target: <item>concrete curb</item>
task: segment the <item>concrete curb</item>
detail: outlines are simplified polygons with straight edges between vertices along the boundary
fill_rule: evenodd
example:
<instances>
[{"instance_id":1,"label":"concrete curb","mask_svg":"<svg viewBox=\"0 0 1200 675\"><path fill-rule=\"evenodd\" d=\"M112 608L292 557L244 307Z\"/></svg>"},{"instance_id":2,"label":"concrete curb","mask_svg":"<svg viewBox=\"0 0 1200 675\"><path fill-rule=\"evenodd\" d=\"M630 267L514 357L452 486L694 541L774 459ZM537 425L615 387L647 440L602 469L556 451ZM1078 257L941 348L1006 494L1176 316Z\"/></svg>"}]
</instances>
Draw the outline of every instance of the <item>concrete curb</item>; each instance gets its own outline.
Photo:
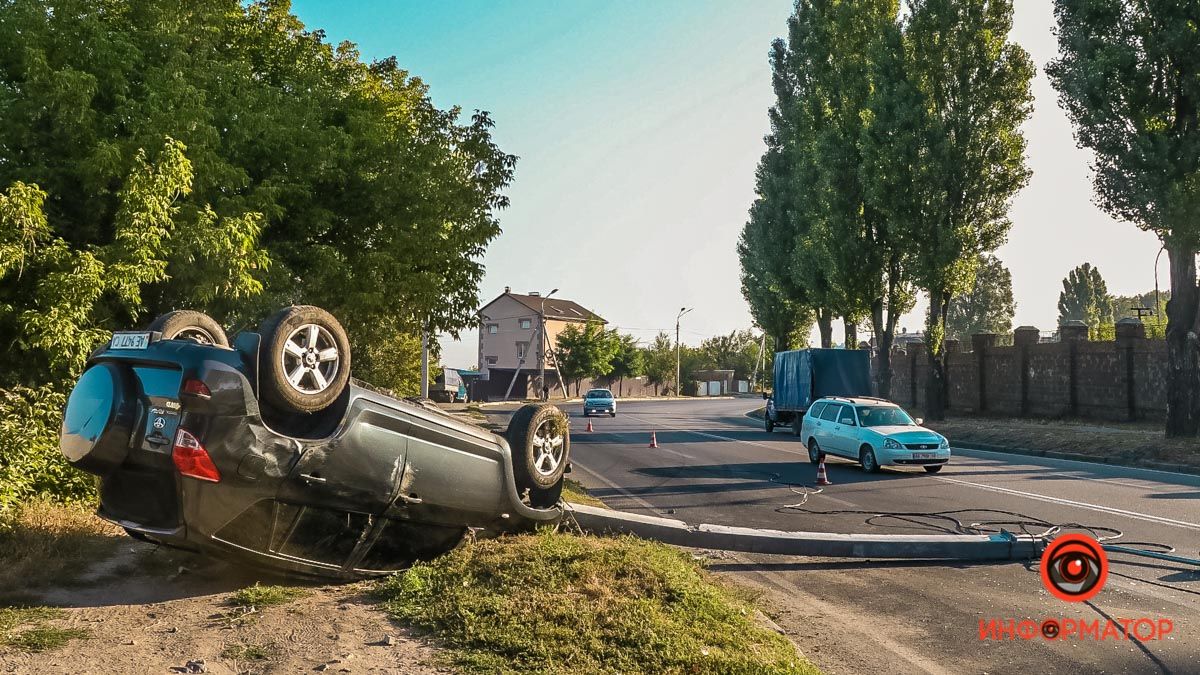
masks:
<instances>
[{"instance_id":1,"label":"concrete curb","mask_svg":"<svg viewBox=\"0 0 1200 675\"><path fill-rule=\"evenodd\" d=\"M1138 468L1193 475L1200 475L1200 467L1149 460L1137 462L1110 456L1097 456L1078 453L1049 450L1042 450L1012 447L975 442L954 442L951 447L967 450L977 450L1007 454L1040 457L1131 468Z\"/></svg>"}]
</instances>

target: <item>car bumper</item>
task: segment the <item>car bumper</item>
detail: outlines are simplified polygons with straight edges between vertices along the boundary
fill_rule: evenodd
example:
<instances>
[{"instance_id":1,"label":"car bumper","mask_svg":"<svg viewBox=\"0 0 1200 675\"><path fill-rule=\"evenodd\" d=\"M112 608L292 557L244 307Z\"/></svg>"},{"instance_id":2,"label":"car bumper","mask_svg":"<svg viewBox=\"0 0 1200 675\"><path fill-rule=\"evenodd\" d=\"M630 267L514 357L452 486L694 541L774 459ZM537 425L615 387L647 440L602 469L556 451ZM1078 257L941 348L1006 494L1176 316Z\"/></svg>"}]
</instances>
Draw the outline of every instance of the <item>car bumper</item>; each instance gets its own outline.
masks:
<instances>
[{"instance_id":1,"label":"car bumper","mask_svg":"<svg viewBox=\"0 0 1200 675\"><path fill-rule=\"evenodd\" d=\"M609 414L617 412L615 406L610 405L608 406L600 405L602 406L585 406L584 411L584 415L599 414Z\"/></svg>"},{"instance_id":2,"label":"car bumper","mask_svg":"<svg viewBox=\"0 0 1200 675\"><path fill-rule=\"evenodd\" d=\"M876 457L881 465L914 466L941 465L949 462L951 455L950 449L942 449L926 451L914 451L904 449L900 450L876 450Z\"/></svg>"}]
</instances>

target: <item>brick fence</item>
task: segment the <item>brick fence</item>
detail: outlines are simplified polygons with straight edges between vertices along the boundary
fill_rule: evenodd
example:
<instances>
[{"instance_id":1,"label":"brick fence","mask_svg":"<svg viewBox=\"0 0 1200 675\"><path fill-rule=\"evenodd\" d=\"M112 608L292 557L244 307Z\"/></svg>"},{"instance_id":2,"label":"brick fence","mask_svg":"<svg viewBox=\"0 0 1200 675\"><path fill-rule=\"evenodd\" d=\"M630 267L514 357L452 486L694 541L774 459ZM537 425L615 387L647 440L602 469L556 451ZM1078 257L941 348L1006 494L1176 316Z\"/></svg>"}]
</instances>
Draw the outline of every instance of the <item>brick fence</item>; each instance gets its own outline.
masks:
<instances>
[{"instance_id":1,"label":"brick fence","mask_svg":"<svg viewBox=\"0 0 1200 675\"><path fill-rule=\"evenodd\" d=\"M1144 326L1134 318L1117 321L1115 341L1089 342L1087 327L1080 322L1069 322L1059 328L1056 341L1043 342L1037 328L1025 326L1014 331L1012 345L1001 346L998 334L973 335L970 346L947 340L947 401L950 412L1045 418L1078 417L1111 420L1164 420L1166 413L1166 344L1164 340L1146 339ZM914 343L893 352L892 400L915 409L924 409L928 362L924 344Z\"/></svg>"}]
</instances>

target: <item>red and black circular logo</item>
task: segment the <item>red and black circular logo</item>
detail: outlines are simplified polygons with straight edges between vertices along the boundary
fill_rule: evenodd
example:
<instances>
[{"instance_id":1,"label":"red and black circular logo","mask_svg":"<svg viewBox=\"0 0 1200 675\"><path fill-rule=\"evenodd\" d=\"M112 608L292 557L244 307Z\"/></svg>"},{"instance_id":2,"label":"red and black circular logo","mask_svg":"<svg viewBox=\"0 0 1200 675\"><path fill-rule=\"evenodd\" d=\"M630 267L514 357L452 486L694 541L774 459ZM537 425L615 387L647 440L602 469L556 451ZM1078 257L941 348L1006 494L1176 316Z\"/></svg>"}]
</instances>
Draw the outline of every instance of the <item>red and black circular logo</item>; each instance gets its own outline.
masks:
<instances>
[{"instance_id":1,"label":"red and black circular logo","mask_svg":"<svg viewBox=\"0 0 1200 675\"><path fill-rule=\"evenodd\" d=\"M1108 561L1105 553L1098 541L1084 534L1067 534L1055 538L1042 554L1040 572L1044 585L1055 596L1068 602L1080 602L1088 600L1099 592L1104 585L1108 572Z\"/></svg>"}]
</instances>

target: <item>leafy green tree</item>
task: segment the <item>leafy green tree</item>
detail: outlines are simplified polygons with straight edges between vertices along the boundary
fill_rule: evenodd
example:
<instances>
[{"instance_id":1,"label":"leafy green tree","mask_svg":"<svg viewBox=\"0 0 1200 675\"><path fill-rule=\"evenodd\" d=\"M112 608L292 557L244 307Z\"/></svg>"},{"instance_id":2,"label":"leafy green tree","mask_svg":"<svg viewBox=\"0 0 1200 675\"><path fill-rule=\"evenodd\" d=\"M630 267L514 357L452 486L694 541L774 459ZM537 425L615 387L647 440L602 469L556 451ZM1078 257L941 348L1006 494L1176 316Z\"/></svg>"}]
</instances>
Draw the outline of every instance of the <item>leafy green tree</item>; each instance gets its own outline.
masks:
<instances>
[{"instance_id":1,"label":"leafy green tree","mask_svg":"<svg viewBox=\"0 0 1200 675\"><path fill-rule=\"evenodd\" d=\"M1063 279L1063 289L1060 293L1058 302L1059 324L1069 320L1080 320L1087 324L1093 334L1100 329L1113 324L1113 297L1108 293L1106 284L1098 269L1085 262L1069 272L1067 277Z\"/></svg>"},{"instance_id":2,"label":"leafy green tree","mask_svg":"<svg viewBox=\"0 0 1200 675\"><path fill-rule=\"evenodd\" d=\"M1124 318L1139 318L1134 308L1142 308L1149 309L1152 313L1140 317L1144 324L1147 337L1161 339L1166 337L1166 307L1170 297L1170 290L1157 291L1152 290L1140 294L1129 296L1113 296L1113 317L1115 321Z\"/></svg>"},{"instance_id":3,"label":"leafy green tree","mask_svg":"<svg viewBox=\"0 0 1200 675\"><path fill-rule=\"evenodd\" d=\"M1013 295L1011 274L999 259L990 254L981 256L978 260L974 282L970 290L951 299L946 319L946 337L967 341L973 334L986 333L1007 333L1011 331L1016 305Z\"/></svg>"},{"instance_id":4,"label":"leafy green tree","mask_svg":"<svg viewBox=\"0 0 1200 675\"><path fill-rule=\"evenodd\" d=\"M734 371L736 380L749 380L756 366L759 356L759 336L748 330L734 331L727 335L717 336L703 340L700 346L707 364L711 368Z\"/></svg>"},{"instance_id":5,"label":"leafy green tree","mask_svg":"<svg viewBox=\"0 0 1200 675\"><path fill-rule=\"evenodd\" d=\"M641 376L645 368L643 352L638 345L638 341L632 335L619 335L614 332L613 336L616 341L616 349L612 358L610 376L619 380L619 390L618 394L623 396L623 383L625 378Z\"/></svg>"},{"instance_id":6,"label":"leafy green tree","mask_svg":"<svg viewBox=\"0 0 1200 675\"><path fill-rule=\"evenodd\" d=\"M294 302L318 304L334 312L350 332L355 351L365 351L374 331L417 336L423 329L452 335L473 323L485 246L500 233L496 212L508 204L501 191L510 183L515 160L491 142L492 119L481 111L464 120L460 109L440 110L430 102L426 85L389 58L367 64L352 43L329 44L320 30L307 30L283 1L191 0L105 0L6 0L0 4L0 190L19 182L37 185L51 197L46 210L52 233L75 251L108 244L120 216L120 191L143 149L152 155L167 136L185 144L196 175L190 190L174 201L170 219L181 228L168 250L169 276L135 263L125 273L157 278L143 288L136 315L106 310L111 325L127 326L182 305L205 310L231 326L251 326L275 307ZM7 344L19 336L9 327L0 327L0 340ZM252 281L264 286L257 296L238 292ZM27 285L13 284L11 298L28 297Z\"/></svg>"},{"instance_id":7,"label":"leafy green tree","mask_svg":"<svg viewBox=\"0 0 1200 675\"><path fill-rule=\"evenodd\" d=\"M1167 306L1167 435L1194 436L1200 432L1200 290L1197 286L1196 254L1200 247L1200 55L1196 32L1197 16L1195 3L1185 0L1138 2L1110 0L1055 0L1060 56L1046 69L1060 94L1060 102L1074 123L1078 144L1093 153L1094 187L1099 205L1112 215L1158 235L1170 257L1171 299Z\"/></svg>"},{"instance_id":8,"label":"leafy green tree","mask_svg":"<svg viewBox=\"0 0 1200 675\"><path fill-rule=\"evenodd\" d=\"M650 345L642 350L644 371L648 381L655 387L655 394L659 395L662 390L673 382L675 374L675 348L671 337L665 332L659 332Z\"/></svg>"},{"instance_id":9,"label":"leafy green tree","mask_svg":"<svg viewBox=\"0 0 1200 675\"><path fill-rule=\"evenodd\" d=\"M613 359L619 348L620 342L613 333L604 329L600 322L588 322L582 328L576 324L570 324L559 333L556 338L557 347L555 353L562 377L566 380L575 382L577 395L579 392L579 381L585 377L593 378L606 376L613 372Z\"/></svg>"},{"instance_id":10,"label":"leafy green tree","mask_svg":"<svg viewBox=\"0 0 1200 675\"><path fill-rule=\"evenodd\" d=\"M1021 126L1031 113L1034 66L1027 52L1007 40L1012 24L1012 3L1008 0L911 0L900 37L900 63L892 65L899 80L890 84L890 93L874 108L873 135L877 149L869 153L874 204L897 231L910 255L905 265L917 287L929 294L930 306L925 337L930 366L926 401L928 418L944 418L946 378L943 341L950 299L972 289L979 255L999 247L1011 226L1007 213L1012 198L1028 179Z\"/></svg>"}]
</instances>

